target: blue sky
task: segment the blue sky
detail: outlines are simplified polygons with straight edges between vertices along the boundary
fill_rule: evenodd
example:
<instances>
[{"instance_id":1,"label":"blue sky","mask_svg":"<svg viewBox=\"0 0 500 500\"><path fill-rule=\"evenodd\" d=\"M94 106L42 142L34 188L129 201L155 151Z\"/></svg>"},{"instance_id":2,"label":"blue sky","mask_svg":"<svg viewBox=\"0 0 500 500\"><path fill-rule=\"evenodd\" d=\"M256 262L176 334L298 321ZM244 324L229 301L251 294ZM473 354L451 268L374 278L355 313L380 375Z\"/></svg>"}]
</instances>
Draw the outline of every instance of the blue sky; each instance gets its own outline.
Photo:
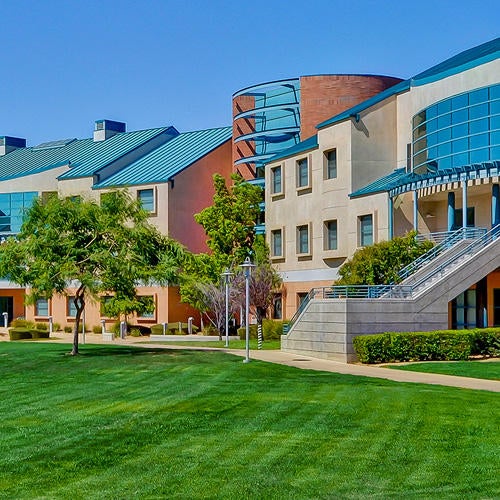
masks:
<instances>
[{"instance_id":1,"label":"blue sky","mask_svg":"<svg viewBox=\"0 0 500 500\"><path fill-rule=\"evenodd\" d=\"M357 0L253 0L228 1L224 0L0 0L1 13L0 36L1 55L0 62L0 134L26 138L29 146L55 139L91 137L95 120L105 118L126 121L128 131L173 124L181 131L231 125L231 94L244 87L260 82L309 74L342 73L382 74L407 78L459 52L497 37L500 31L500 2L491 0L424 0L409 2Z\"/></svg>"}]
</instances>

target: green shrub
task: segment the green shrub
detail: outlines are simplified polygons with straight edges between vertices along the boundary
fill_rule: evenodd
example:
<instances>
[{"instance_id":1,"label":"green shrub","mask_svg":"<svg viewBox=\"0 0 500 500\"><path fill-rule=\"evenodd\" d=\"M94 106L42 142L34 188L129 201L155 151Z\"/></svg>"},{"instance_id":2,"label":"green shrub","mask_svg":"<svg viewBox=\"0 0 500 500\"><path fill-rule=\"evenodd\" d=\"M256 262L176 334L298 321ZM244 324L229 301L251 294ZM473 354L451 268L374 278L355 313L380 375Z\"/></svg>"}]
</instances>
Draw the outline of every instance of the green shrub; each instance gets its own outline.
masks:
<instances>
[{"instance_id":1,"label":"green shrub","mask_svg":"<svg viewBox=\"0 0 500 500\"><path fill-rule=\"evenodd\" d=\"M34 322L25 319L19 318L18 319L14 319L11 323L11 327L14 328L25 328L29 329L34 328Z\"/></svg>"},{"instance_id":2,"label":"green shrub","mask_svg":"<svg viewBox=\"0 0 500 500\"><path fill-rule=\"evenodd\" d=\"M71 333L73 331L73 327L68 325L64 327L64 332L69 333Z\"/></svg>"},{"instance_id":3,"label":"green shrub","mask_svg":"<svg viewBox=\"0 0 500 500\"><path fill-rule=\"evenodd\" d=\"M47 331L49 328L49 324L47 323L46 323L39 322L35 323L35 328L36 330Z\"/></svg>"},{"instance_id":4,"label":"green shrub","mask_svg":"<svg viewBox=\"0 0 500 500\"><path fill-rule=\"evenodd\" d=\"M35 330L31 330L31 334L33 339L48 339L49 337L49 331L45 331L37 329L33 329Z\"/></svg>"},{"instance_id":5,"label":"green shrub","mask_svg":"<svg viewBox=\"0 0 500 500\"><path fill-rule=\"evenodd\" d=\"M266 340L279 340L283 333L283 326L285 322L280 320L264 319L262 327L263 339ZM255 339L258 337L257 326L253 324L249 326L249 335L250 339ZM241 340L244 340L246 335L246 330L244 326L238 329L237 332Z\"/></svg>"},{"instance_id":6,"label":"green shrub","mask_svg":"<svg viewBox=\"0 0 500 500\"><path fill-rule=\"evenodd\" d=\"M158 324L151 326L150 331L151 329L151 334L156 335L162 335L163 333L163 325L161 324Z\"/></svg>"},{"instance_id":7,"label":"green shrub","mask_svg":"<svg viewBox=\"0 0 500 500\"><path fill-rule=\"evenodd\" d=\"M137 327L132 327L130 331L130 335L133 337L138 337L142 336L140 329L136 328Z\"/></svg>"},{"instance_id":8,"label":"green shrub","mask_svg":"<svg viewBox=\"0 0 500 500\"><path fill-rule=\"evenodd\" d=\"M56 332L61 330L61 325L58 323L53 323L53 331Z\"/></svg>"},{"instance_id":9,"label":"green shrub","mask_svg":"<svg viewBox=\"0 0 500 500\"><path fill-rule=\"evenodd\" d=\"M500 328L486 328L482 329L475 329L470 331L473 338L472 355L493 356L500 356Z\"/></svg>"},{"instance_id":10,"label":"green shrub","mask_svg":"<svg viewBox=\"0 0 500 500\"><path fill-rule=\"evenodd\" d=\"M15 328L10 328L9 331L9 337L11 341L21 340L26 339L30 339L32 338L31 329L24 327L17 327Z\"/></svg>"},{"instance_id":11,"label":"green shrub","mask_svg":"<svg viewBox=\"0 0 500 500\"><path fill-rule=\"evenodd\" d=\"M390 333L358 336L353 339L353 345L359 360L364 363L379 363L401 361L467 360L473 352L474 338L474 332L466 330L444 330L446 331L422 332Z\"/></svg>"}]
</instances>

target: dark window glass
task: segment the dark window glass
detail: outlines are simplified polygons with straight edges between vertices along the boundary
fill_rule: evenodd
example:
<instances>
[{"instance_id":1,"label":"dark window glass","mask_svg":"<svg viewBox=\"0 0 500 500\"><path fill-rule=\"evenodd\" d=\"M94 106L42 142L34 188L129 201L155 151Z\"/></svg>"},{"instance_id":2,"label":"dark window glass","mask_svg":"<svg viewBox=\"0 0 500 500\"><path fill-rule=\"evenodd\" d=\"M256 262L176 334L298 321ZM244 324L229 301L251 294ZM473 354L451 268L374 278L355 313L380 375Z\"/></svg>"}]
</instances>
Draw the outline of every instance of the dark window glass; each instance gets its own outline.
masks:
<instances>
[{"instance_id":1,"label":"dark window glass","mask_svg":"<svg viewBox=\"0 0 500 500\"><path fill-rule=\"evenodd\" d=\"M281 166L277 166L279 167L276 167L271 170L272 174L272 193L274 194L283 192L282 191L282 171Z\"/></svg>"},{"instance_id":2,"label":"dark window glass","mask_svg":"<svg viewBox=\"0 0 500 500\"><path fill-rule=\"evenodd\" d=\"M272 252L273 256L282 256L282 234L281 230L274 230L276 231L272 231Z\"/></svg>"},{"instance_id":3,"label":"dark window glass","mask_svg":"<svg viewBox=\"0 0 500 500\"><path fill-rule=\"evenodd\" d=\"M307 187L309 184L309 179L308 164L307 159L302 159L297 162L297 187Z\"/></svg>"},{"instance_id":4,"label":"dark window glass","mask_svg":"<svg viewBox=\"0 0 500 500\"><path fill-rule=\"evenodd\" d=\"M482 89L478 89L469 93L469 101L470 105L472 105L485 102L488 100L488 91L487 87Z\"/></svg>"},{"instance_id":5,"label":"dark window glass","mask_svg":"<svg viewBox=\"0 0 500 500\"><path fill-rule=\"evenodd\" d=\"M336 149L326 152L326 178L328 179L332 179L337 177L337 160Z\"/></svg>"},{"instance_id":6,"label":"dark window glass","mask_svg":"<svg viewBox=\"0 0 500 500\"><path fill-rule=\"evenodd\" d=\"M426 112L425 110L421 112L414 116L413 121L413 127L414 129L426 121Z\"/></svg>"},{"instance_id":7,"label":"dark window glass","mask_svg":"<svg viewBox=\"0 0 500 500\"><path fill-rule=\"evenodd\" d=\"M426 124L419 126L413 133L413 140L415 141L422 137L426 135L427 131Z\"/></svg>"},{"instance_id":8,"label":"dark window glass","mask_svg":"<svg viewBox=\"0 0 500 500\"><path fill-rule=\"evenodd\" d=\"M325 250L337 250L337 220L326 221L325 227L326 225L325 242Z\"/></svg>"},{"instance_id":9,"label":"dark window glass","mask_svg":"<svg viewBox=\"0 0 500 500\"><path fill-rule=\"evenodd\" d=\"M414 166L415 167L423 163L427 160L427 151L424 151L414 156L413 164Z\"/></svg>"},{"instance_id":10,"label":"dark window glass","mask_svg":"<svg viewBox=\"0 0 500 500\"><path fill-rule=\"evenodd\" d=\"M480 163L485 161L489 161L489 148L483 148L485 149L480 149L471 151L470 154L470 162L473 163Z\"/></svg>"},{"instance_id":11,"label":"dark window glass","mask_svg":"<svg viewBox=\"0 0 500 500\"><path fill-rule=\"evenodd\" d=\"M368 246L373 244L373 219L371 214L359 217L359 228L360 232L359 236L360 246Z\"/></svg>"},{"instance_id":12,"label":"dark window glass","mask_svg":"<svg viewBox=\"0 0 500 500\"><path fill-rule=\"evenodd\" d=\"M309 229L307 225L297 226L297 252L300 254L305 254L309 253Z\"/></svg>"},{"instance_id":13,"label":"dark window glass","mask_svg":"<svg viewBox=\"0 0 500 500\"><path fill-rule=\"evenodd\" d=\"M36 301L35 308L35 315L38 316L49 316L49 312L48 301L47 299L39 299Z\"/></svg>"},{"instance_id":14,"label":"dark window glass","mask_svg":"<svg viewBox=\"0 0 500 500\"><path fill-rule=\"evenodd\" d=\"M463 123L468 121L468 109L461 109L463 110L456 111L452 113L452 123L455 124Z\"/></svg>"},{"instance_id":15,"label":"dark window glass","mask_svg":"<svg viewBox=\"0 0 500 500\"><path fill-rule=\"evenodd\" d=\"M414 143L414 152L417 153L427 147L427 138L423 138Z\"/></svg>"},{"instance_id":16,"label":"dark window glass","mask_svg":"<svg viewBox=\"0 0 500 500\"><path fill-rule=\"evenodd\" d=\"M468 106L468 94L461 94L463 95L456 96L451 99L451 107L454 111L455 110Z\"/></svg>"},{"instance_id":17,"label":"dark window glass","mask_svg":"<svg viewBox=\"0 0 500 500\"><path fill-rule=\"evenodd\" d=\"M152 189L146 189L144 190L139 190L137 193L137 197L143 209L149 212L154 212L154 190Z\"/></svg>"}]
</instances>

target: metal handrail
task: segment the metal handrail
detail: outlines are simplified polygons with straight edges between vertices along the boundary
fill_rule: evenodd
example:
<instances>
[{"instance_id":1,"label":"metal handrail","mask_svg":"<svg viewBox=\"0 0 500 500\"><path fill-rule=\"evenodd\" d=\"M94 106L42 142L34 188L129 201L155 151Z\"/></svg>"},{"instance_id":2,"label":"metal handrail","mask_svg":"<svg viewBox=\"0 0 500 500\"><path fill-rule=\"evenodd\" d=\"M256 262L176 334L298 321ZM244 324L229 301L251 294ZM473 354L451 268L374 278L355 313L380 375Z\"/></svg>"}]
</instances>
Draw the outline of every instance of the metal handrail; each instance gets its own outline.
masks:
<instances>
[{"instance_id":1,"label":"metal handrail","mask_svg":"<svg viewBox=\"0 0 500 500\"><path fill-rule=\"evenodd\" d=\"M398 273L399 279L402 281L411 275L424 265L431 261L446 250L460 241L464 239L478 239L485 235L487 231L485 228L461 228L453 232L441 233L431 233L434 234L438 234L443 237L440 243L433 247L427 252L419 257L403 268ZM447 234L447 238L443 236Z\"/></svg>"},{"instance_id":2,"label":"metal handrail","mask_svg":"<svg viewBox=\"0 0 500 500\"><path fill-rule=\"evenodd\" d=\"M396 284L382 285L350 285L313 288L304 299L291 319L283 329L285 335L291 328L305 309L308 303L318 295L322 298L327 299L360 298L368 299L389 298L396 298L405 299L412 298L414 293L417 288L430 279L443 271L452 264L462 257L469 254L473 255L482 249L488 244L496 239L500 233L500 224L487 232L481 229L484 234L435 268L431 272L426 274L416 282L410 285L400 285ZM474 232L469 233L465 230L472 228L463 228L452 234L461 233L461 237L455 240L455 243L465 238L465 235L474 234Z\"/></svg>"}]
</instances>

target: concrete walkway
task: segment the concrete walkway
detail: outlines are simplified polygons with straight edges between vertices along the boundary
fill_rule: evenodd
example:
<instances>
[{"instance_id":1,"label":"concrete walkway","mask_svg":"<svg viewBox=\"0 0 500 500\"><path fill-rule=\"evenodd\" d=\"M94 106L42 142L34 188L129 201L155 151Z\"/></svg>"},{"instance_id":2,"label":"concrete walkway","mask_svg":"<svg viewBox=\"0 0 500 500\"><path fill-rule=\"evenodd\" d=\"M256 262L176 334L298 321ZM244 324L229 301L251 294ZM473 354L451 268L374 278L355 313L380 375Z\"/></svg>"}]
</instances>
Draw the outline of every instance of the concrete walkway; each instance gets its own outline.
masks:
<instances>
[{"instance_id":1,"label":"concrete walkway","mask_svg":"<svg viewBox=\"0 0 500 500\"><path fill-rule=\"evenodd\" d=\"M286 365L298 368L385 379L400 382L419 383L448 386L462 388L500 392L500 381L435 374L392 369L382 366L347 364L289 353L278 350L250 350L250 359ZM189 346L180 346L160 344L135 337L128 337L124 339L116 339L111 342L103 340L100 334L87 333L85 339L86 344L126 345L147 348L178 349L211 350L220 351L245 358L245 350L239 350ZM72 343L72 334L57 332L49 342ZM8 340L8 336L0 333L0 340ZM80 335L80 345L84 346L82 335Z\"/></svg>"}]
</instances>

